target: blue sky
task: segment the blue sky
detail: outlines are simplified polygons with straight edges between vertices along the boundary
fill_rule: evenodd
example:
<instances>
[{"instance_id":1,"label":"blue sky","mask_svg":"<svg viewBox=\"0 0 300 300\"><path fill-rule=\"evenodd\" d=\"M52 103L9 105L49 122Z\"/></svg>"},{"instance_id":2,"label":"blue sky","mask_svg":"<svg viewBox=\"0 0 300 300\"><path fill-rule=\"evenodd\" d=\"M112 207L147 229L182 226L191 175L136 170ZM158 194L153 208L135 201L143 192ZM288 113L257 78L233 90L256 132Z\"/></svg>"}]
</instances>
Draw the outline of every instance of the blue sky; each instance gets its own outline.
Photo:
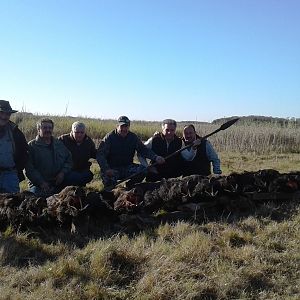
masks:
<instances>
[{"instance_id":1,"label":"blue sky","mask_svg":"<svg viewBox=\"0 0 300 300\"><path fill-rule=\"evenodd\" d=\"M159 120L166 119L209 121L218 118L235 115L259 115L279 117L300 117L300 1L296 0L197 0L147 0L134 1L108 0L58 0L0 0L0 99L9 100L13 108L35 113L81 116L116 119L119 115L127 115L130 119L147 120Z\"/></svg>"}]
</instances>

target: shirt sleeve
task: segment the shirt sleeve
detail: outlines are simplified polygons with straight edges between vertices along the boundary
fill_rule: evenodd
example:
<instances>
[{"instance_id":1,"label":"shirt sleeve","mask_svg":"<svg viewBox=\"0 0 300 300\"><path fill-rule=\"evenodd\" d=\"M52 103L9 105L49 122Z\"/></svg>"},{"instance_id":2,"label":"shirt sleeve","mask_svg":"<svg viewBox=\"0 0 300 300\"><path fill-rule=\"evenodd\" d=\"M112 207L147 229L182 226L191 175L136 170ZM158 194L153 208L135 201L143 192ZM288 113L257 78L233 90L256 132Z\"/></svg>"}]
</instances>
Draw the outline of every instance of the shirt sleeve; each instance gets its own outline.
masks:
<instances>
[{"instance_id":1,"label":"shirt sleeve","mask_svg":"<svg viewBox=\"0 0 300 300\"><path fill-rule=\"evenodd\" d=\"M151 137L145 142L144 141L144 145L149 149L152 149L152 145L153 137Z\"/></svg>"},{"instance_id":2,"label":"shirt sleeve","mask_svg":"<svg viewBox=\"0 0 300 300\"><path fill-rule=\"evenodd\" d=\"M139 160L140 164L146 167L148 167L148 163L146 157L141 154L142 153L137 152L137 156ZM154 138L150 137L145 143L144 141L144 144L146 148L151 150L152 148L152 139Z\"/></svg>"},{"instance_id":3,"label":"shirt sleeve","mask_svg":"<svg viewBox=\"0 0 300 300\"><path fill-rule=\"evenodd\" d=\"M195 157L197 153L197 150L192 148L192 146L188 148L182 151L181 150L181 155L184 160L188 161L192 161ZM182 148L186 146L185 145L183 141L182 142Z\"/></svg>"},{"instance_id":4,"label":"shirt sleeve","mask_svg":"<svg viewBox=\"0 0 300 300\"><path fill-rule=\"evenodd\" d=\"M208 160L212 162L213 169L213 173L216 174L222 174L222 172L220 168L220 160L216 152L213 147L209 141L206 141L206 152L208 159Z\"/></svg>"},{"instance_id":5,"label":"shirt sleeve","mask_svg":"<svg viewBox=\"0 0 300 300\"><path fill-rule=\"evenodd\" d=\"M144 144L142 142L138 137L137 140L137 145L136 150L137 148L137 153L141 155L142 157L147 158L153 160L155 160L157 156L152 150L151 148L147 148L150 146L147 146Z\"/></svg>"}]
</instances>

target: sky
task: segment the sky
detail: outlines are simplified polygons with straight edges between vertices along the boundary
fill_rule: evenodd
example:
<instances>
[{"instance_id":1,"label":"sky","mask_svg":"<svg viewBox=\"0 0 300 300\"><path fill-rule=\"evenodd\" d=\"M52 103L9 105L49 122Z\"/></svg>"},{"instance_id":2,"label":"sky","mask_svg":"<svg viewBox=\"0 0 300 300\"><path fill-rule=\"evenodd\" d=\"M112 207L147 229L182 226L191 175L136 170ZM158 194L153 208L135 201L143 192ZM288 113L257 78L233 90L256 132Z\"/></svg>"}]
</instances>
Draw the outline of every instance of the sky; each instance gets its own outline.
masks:
<instances>
[{"instance_id":1,"label":"sky","mask_svg":"<svg viewBox=\"0 0 300 300\"><path fill-rule=\"evenodd\" d=\"M0 99L9 100L12 107L20 111L43 114L117 119L121 115L126 115L133 120L159 120L170 118L178 120L210 121L223 117L257 115L290 118L300 116L300 0L294 0L102 0L0 0Z\"/></svg>"}]
</instances>

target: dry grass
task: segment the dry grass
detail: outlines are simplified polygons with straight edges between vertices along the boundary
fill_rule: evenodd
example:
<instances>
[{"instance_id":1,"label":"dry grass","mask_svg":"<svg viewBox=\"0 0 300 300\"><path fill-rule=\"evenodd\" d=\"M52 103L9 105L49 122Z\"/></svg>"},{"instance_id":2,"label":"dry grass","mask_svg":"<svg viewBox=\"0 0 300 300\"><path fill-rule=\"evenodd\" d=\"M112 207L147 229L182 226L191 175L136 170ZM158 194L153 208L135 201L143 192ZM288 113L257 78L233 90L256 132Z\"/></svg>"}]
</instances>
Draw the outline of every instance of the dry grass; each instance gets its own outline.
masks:
<instances>
[{"instance_id":1,"label":"dry grass","mask_svg":"<svg viewBox=\"0 0 300 300\"><path fill-rule=\"evenodd\" d=\"M267 218L249 217L232 224L224 222L193 225L182 222L172 225L166 224L148 232L141 233L135 236L119 235L91 241L82 248L78 248L60 244L47 244L19 233L1 237L1 249L0 262L2 266L0 276L1 299L175 299L298 299L300 295L299 273L300 253L299 239L300 235L300 216L299 212L287 219L279 222ZM47 260L37 260L33 258L42 251L50 255ZM5 254L14 242L21 246L18 250L12 245L13 252L9 260ZM24 248L24 240L26 247L31 248L31 252Z\"/></svg>"},{"instance_id":2,"label":"dry grass","mask_svg":"<svg viewBox=\"0 0 300 300\"><path fill-rule=\"evenodd\" d=\"M217 150L223 152L234 152L242 154L249 153L258 154L281 153L300 153L300 129L298 125L292 122L283 125L276 123L251 123L247 124L243 123L237 123L228 129L210 137L210 140ZM72 123L78 120L83 122L87 125L88 133L98 144L100 139L108 132L114 129L116 125L116 121L112 120L108 120L84 118L79 118L56 116L50 116L55 123L54 132L56 136L70 132ZM43 116L23 113L13 115L13 119L19 126L26 136L27 140L33 139L36 134L36 122ZM131 130L136 133L143 140L148 139L156 131L158 131L162 128L160 122L133 121L131 126ZM195 126L198 133L203 136L216 130L220 126L212 124L195 123ZM178 124L177 134L180 136L183 128L188 122L183 122Z\"/></svg>"},{"instance_id":3,"label":"dry grass","mask_svg":"<svg viewBox=\"0 0 300 300\"><path fill-rule=\"evenodd\" d=\"M233 172L252 171L256 171L262 169L275 169L283 173L288 172L295 171L299 170L300 162L300 153L292 153L280 154L276 153L255 155L250 153L241 154L234 152L220 152L219 154L221 162L221 167L224 174L227 175Z\"/></svg>"}]
</instances>

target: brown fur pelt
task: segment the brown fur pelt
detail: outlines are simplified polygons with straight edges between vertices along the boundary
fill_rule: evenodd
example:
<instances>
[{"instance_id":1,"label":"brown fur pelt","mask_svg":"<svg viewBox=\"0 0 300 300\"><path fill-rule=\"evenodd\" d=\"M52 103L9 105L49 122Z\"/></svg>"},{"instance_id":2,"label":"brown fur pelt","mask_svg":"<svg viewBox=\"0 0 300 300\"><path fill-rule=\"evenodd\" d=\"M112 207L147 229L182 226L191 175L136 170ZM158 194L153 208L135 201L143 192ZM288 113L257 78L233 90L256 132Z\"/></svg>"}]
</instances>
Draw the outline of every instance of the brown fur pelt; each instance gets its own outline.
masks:
<instances>
[{"instance_id":1,"label":"brown fur pelt","mask_svg":"<svg viewBox=\"0 0 300 300\"><path fill-rule=\"evenodd\" d=\"M32 223L41 219L44 215L44 209L46 206L46 202L44 198L40 198L36 197L33 193L26 191L18 193L4 193L0 194L0 220L3 225L8 224L15 226L21 226L27 223Z\"/></svg>"},{"instance_id":2,"label":"brown fur pelt","mask_svg":"<svg viewBox=\"0 0 300 300\"><path fill-rule=\"evenodd\" d=\"M134 188L128 191L125 191L119 195L117 199L114 203L114 207L115 211L120 212L133 212L137 210L139 204L142 202L143 198L143 190L137 186L137 187Z\"/></svg>"},{"instance_id":3,"label":"brown fur pelt","mask_svg":"<svg viewBox=\"0 0 300 300\"><path fill-rule=\"evenodd\" d=\"M114 195L114 201L112 202L115 210L119 213L130 212L137 212L143 203L145 192L151 192L157 189L162 185L162 181L157 182L147 182L139 183L135 184L134 188L128 190L123 187L114 188L111 193Z\"/></svg>"},{"instance_id":4,"label":"brown fur pelt","mask_svg":"<svg viewBox=\"0 0 300 300\"><path fill-rule=\"evenodd\" d=\"M178 206L188 202L193 202L198 203L228 198L237 201L245 196L254 193L268 193L277 192L292 193L300 190L300 172L293 172L285 174L280 174L277 170L267 169L254 172L233 173L228 176L212 177L205 177L198 175L193 175L181 178L177 178L162 180L160 187L150 192L146 192L144 196L144 207L150 211L161 208L169 210L175 210Z\"/></svg>"},{"instance_id":5,"label":"brown fur pelt","mask_svg":"<svg viewBox=\"0 0 300 300\"><path fill-rule=\"evenodd\" d=\"M83 208L83 204L85 197L85 193L83 188L75 186L67 186L59 193L51 196L47 198L47 212L49 216L53 217L59 221L59 222L64 223L71 219L72 217L76 217Z\"/></svg>"}]
</instances>

